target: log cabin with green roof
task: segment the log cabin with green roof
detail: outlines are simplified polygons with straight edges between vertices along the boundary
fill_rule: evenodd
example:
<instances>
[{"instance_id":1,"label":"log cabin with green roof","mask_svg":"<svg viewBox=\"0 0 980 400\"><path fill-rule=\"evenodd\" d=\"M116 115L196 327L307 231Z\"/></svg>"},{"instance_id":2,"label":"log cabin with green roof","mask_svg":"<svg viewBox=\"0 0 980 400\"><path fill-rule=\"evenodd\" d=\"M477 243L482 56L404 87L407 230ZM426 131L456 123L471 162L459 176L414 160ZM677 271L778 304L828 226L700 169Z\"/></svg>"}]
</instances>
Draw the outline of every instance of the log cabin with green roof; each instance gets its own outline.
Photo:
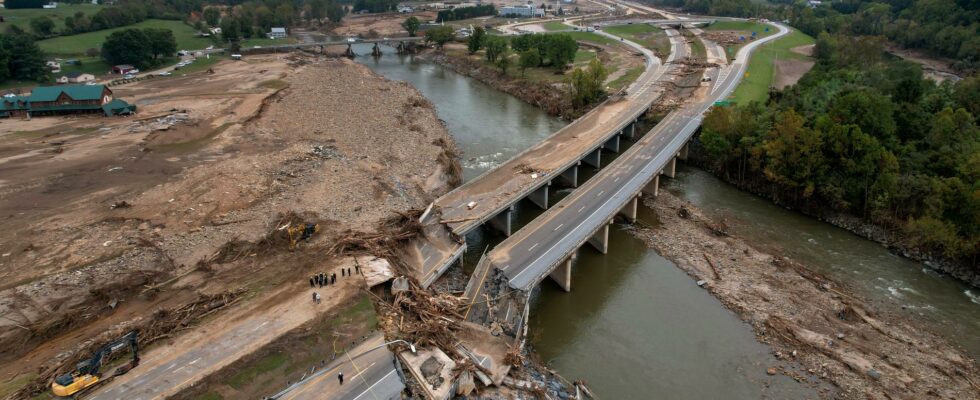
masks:
<instances>
[{"instance_id":1,"label":"log cabin with green roof","mask_svg":"<svg viewBox=\"0 0 980 400\"><path fill-rule=\"evenodd\" d=\"M0 117L29 117L51 115L82 114L101 113L106 116L130 114L136 112L136 106L119 99L114 99L112 91L104 85L65 85L61 86L43 86L35 88L29 95L14 96L10 95L0 98Z\"/></svg>"}]
</instances>

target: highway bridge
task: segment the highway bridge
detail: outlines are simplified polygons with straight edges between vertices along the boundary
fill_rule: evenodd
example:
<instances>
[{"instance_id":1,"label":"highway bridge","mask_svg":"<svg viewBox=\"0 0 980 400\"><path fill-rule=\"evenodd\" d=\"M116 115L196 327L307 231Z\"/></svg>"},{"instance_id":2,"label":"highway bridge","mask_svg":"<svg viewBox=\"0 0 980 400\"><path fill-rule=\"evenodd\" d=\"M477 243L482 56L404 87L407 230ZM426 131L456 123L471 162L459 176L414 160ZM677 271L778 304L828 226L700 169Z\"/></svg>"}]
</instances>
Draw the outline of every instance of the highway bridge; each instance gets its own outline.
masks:
<instances>
[{"instance_id":1,"label":"highway bridge","mask_svg":"<svg viewBox=\"0 0 980 400\"><path fill-rule=\"evenodd\" d=\"M750 53L760 45L788 34L788 27L776 24L779 32L746 45L726 70L714 72L715 80L705 99L670 113L626 152L582 186L486 254L477 267L465 294L473 302L466 316L475 322L487 323L490 319L502 322L519 338L526 329L523 324L527 317L527 297L535 286L548 276L566 291L571 290L571 271L576 250L587 243L603 253L609 252L608 229L617 213L631 220L635 220L638 198L642 192L657 195L660 175L673 176L677 158L686 158L686 145L699 126L704 114L715 102L729 96L745 73Z\"/></svg>"},{"instance_id":2,"label":"highway bridge","mask_svg":"<svg viewBox=\"0 0 980 400\"><path fill-rule=\"evenodd\" d=\"M425 235L409 249L405 259L414 260L416 275L423 286L428 286L462 254L465 244L460 238L485 224L509 236L513 230L512 220L515 204L526 197L544 210L550 206L548 191L553 182L573 187L578 185L578 167L583 164L596 168L602 166L602 151L619 151L622 140L636 138L636 122L663 93L662 82L673 81L680 66L673 62L688 56L685 40L677 31L667 30L673 48L669 57L664 64L648 49L627 40L621 42L636 49L637 53L645 58L647 70L626 90L627 94L621 99L607 101L539 143L489 171L437 199L433 205L433 211L424 215ZM618 40L622 38L602 32L597 33Z\"/></svg>"},{"instance_id":3,"label":"highway bridge","mask_svg":"<svg viewBox=\"0 0 980 400\"><path fill-rule=\"evenodd\" d=\"M416 43L424 41L424 37L393 37L389 38L363 39L332 41L310 42L247 47L240 49L245 53L258 50L264 51L288 51L302 49L317 49L322 52L324 48L332 46L349 46L357 44L365 44L386 45L398 48L399 44ZM192 53L199 53L208 54L223 53L231 50L223 48L215 48L211 49L194 50Z\"/></svg>"}]
</instances>

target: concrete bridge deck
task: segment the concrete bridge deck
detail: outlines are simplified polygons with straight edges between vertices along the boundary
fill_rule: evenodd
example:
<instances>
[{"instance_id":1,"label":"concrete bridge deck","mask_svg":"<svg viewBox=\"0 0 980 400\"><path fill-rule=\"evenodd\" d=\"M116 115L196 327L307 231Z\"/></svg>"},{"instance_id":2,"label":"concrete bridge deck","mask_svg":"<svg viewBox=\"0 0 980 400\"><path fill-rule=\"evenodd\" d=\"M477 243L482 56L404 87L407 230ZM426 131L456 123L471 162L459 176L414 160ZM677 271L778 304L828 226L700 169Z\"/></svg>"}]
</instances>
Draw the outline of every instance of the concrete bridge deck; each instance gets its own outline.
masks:
<instances>
[{"instance_id":1,"label":"concrete bridge deck","mask_svg":"<svg viewBox=\"0 0 980 400\"><path fill-rule=\"evenodd\" d=\"M717 101L730 95L746 71L749 54L758 46L786 35L790 30L777 23L778 33L751 43L741 50L723 78L715 81L704 100L672 112L612 164L571 194L490 251L480 262L467 288L466 296L479 304L483 298L500 298L502 293L483 293L494 290L494 286L484 284L495 269L502 272L510 289L526 293L549 275L566 291L571 289L572 260L579 247L588 242L602 253L609 251L608 228L617 213L635 220L638 194L645 191L656 194L661 173L672 177L677 156L686 156L686 144L699 126L705 112ZM507 312L503 320L514 320L514 311L521 305L497 304L497 312ZM487 307L477 306L480 310L476 314L488 312Z\"/></svg>"},{"instance_id":2,"label":"concrete bridge deck","mask_svg":"<svg viewBox=\"0 0 980 400\"><path fill-rule=\"evenodd\" d=\"M601 153L604 148L618 151L620 136L635 138L635 123L664 91L657 82L675 78L667 73L679 68L671 62L687 56L687 47L682 35L673 30L667 30L673 50L665 65L651 51L636 43L626 40L620 41L634 48L645 56L647 69L627 90L628 94L619 101L607 101L539 143L502 164L441 197L434 202L434 211L422 221L426 228L423 238L408 248L407 259L414 260L419 281L427 287L462 254L466 244L461 240L448 240L452 237L462 237L483 224L488 223L508 235L512 232L510 221L514 205L522 199L529 198L542 208L548 209L547 187L555 180L574 187L578 185L577 168L583 162L598 168L601 164ZM603 32L597 33L619 41L619 37Z\"/></svg>"}]
</instances>

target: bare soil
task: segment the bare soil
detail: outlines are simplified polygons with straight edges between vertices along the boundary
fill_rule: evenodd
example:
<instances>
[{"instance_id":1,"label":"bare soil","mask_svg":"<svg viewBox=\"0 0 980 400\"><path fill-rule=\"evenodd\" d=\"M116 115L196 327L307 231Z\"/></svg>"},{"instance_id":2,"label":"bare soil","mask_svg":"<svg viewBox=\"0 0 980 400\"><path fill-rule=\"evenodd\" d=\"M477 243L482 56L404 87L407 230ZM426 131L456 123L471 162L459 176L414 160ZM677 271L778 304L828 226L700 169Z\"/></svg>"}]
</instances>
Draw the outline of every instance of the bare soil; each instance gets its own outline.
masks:
<instances>
[{"instance_id":1,"label":"bare soil","mask_svg":"<svg viewBox=\"0 0 980 400\"><path fill-rule=\"evenodd\" d=\"M803 75L807 72L814 66L815 62L811 61L782 59L777 59L775 62L775 73L774 88L781 90L786 87L793 85L801 79Z\"/></svg>"},{"instance_id":2,"label":"bare soil","mask_svg":"<svg viewBox=\"0 0 980 400\"><path fill-rule=\"evenodd\" d=\"M169 79L147 80L113 88L116 96L138 104L140 113L130 118L75 117L4 121L6 134L0 135L0 168L6 177L0 188L0 212L7 216L0 225L8 233L0 239L0 315L1 381L13 380L26 372L43 370L71 357L99 332L209 294L244 287L256 294L301 275L326 257L310 251L330 249L340 234L377 231L380 222L395 213L423 207L457 181L458 163L451 155L452 140L429 102L406 83L389 81L348 60L272 55L216 64L214 74L200 73ZM317 221L322 230L296 252L289 252L282 224Z\"/></svg>"},{"instance_id":3,"label":"bare soil","mask_svg":"<svg viewBox=\"0 0 980 400\"><path fill-rule=\"evenodd\" d=\"M901 317L880 314L865 302L849 294L846 287L817 274L788 258L762 252L745 241L727 235L724 221L711 220L695 207L667 192L662 192L659 198L645 198L644 203L656 212L660 224L654 228L638 227L632 232L658 252L674 262L753 327L759 340L770 345L781 363L800 365L810 374L829 381L840 389L837 393L822 392L824 398L865 399L918 399L922 398L971 399L980 398L980 389L977 385L978 370L976 363L942 340ZM774 373L783 373L803 382L808 378L795 374L787 364L771 366Z\"/></svg>"},{"instance_id":4,"label":"bare soil","mask_svg":"<svg viewBox=\"0 0 980 400\"><path fill-rule=\"evenodd\" d=\"M437 13L434 11L422 11L409 14L401 13L368 14L358 15L352 14L345 17L338 26L334 27L333 32L338 35L350 36L373 37L384 37L407 36L407 33L401 25L407 17L414 16L424 22L434 20Z\"/></svg>"}]
</instances>

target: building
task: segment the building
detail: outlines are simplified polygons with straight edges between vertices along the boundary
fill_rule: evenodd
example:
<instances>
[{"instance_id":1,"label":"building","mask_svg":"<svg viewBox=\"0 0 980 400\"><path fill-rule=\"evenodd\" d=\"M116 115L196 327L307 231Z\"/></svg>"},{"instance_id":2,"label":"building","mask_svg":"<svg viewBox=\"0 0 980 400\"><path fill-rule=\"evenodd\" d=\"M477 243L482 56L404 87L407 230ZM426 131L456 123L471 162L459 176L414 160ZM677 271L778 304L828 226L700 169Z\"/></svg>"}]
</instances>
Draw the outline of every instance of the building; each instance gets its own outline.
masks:
<instances>
[{"instance_id":1,"label":"building","mask_svg":"<svg viewBox=\"0 0 980 400\"><path fill-rule=\"evenodd\" d=\"M400 5L399 7L398 5L397 11L400 13L410 13L414 12L414 9L412 7L404 5Z\"/></svg>"},{"instance_id":2,"label":"building","mask_svg":"<svg viewBox=\"0 0 980 400\"><path fill-rule=\"evenodd\" d=\"M541 17L545 14L543 9L537 8L533 5L514 5L512 6L506 6L501 8L499 14L504 17L521 18Z\"/></svg>"},{"instance_id":3,"label":"building","mask_svg":"<svg viewBox=\"0 0 980 400\"><path fill-rule=\"evenodd\" d=\"M285 38L287 37L287 33L285 28L283 27L272 27L269 33L268 32L268 37L271 39L276 39Z\"/></svg>"},{"instance_id":4,"label":"building","mask_svg":"<svg viewBox=\"0 0 980 400\"><path fill-rule=\"evenodd\" d=\"M125 64L113 66L111 72L118 74L125 74L138 72L138 69L131 65Z\"/></svg>"},{"instance_id":5,"label":"building","mask_svg":"<svg viewBox=\"0 0 980 400\"><path fill-rule=\"evenodd\" d=\"M56 61L47 61L45 66L49 67L51 73L60 73L61 71L61 63Z\"/></svg>"},{"instance_id":6,"label":"building","mask_svg":"<svg viewBox=\"0 0 980 400\"><path fill-rule=\"evenodd\" d=\"M56 9L58 3L54 2L51 3L47 4L46 4L41 7L44 9Z\"/></svg>"},{"instance_id":7,"label":"building","mask_svg":"<svg viewBox=\"0 0 980 400\"><path fill-rule=\"evenodd\" d=\"M49 86L36 87L28 96L7 96L0 99L0 117L20 117L52 115L101 113L106 116L130 114L136 112L136 106L119 99L114 99L111 90L104 85L86 85Z\"/></svg>"},{"instance_id":8,"label":"building","mask_svg":"<svg viewBox=\"0 0 980 400\"><path fill-rule=\"evenodd\" d=\"M95 76L91 74L78 72L72 72L57 78L57 82L62 84L73 83L80 83L91 82L95 80Z\"/></svg>"}]
</instances>

